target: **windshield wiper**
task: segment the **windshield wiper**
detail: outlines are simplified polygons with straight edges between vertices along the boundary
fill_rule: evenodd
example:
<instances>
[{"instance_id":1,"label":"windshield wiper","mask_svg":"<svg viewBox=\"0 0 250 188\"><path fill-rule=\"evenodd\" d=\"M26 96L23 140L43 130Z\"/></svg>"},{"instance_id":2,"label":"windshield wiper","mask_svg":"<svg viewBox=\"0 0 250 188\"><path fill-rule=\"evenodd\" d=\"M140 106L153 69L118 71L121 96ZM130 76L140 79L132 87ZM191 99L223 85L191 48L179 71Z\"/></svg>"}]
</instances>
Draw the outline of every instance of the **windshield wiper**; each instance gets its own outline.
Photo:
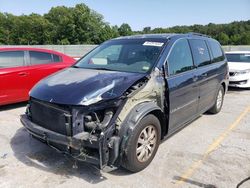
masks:
<instances>
[{"instance_id":1,"label":"windshield wiper","mask_svg":"<svg viewBox=\"0 0 250 188\"><path fill-rule=\"evenodd\" d=\"M103 67L81 67L74 65L71 67L76 68L89 69L97 70L101 70L112 71L116 71L114 70Z\"/></svg>"},{"instance_id":2,"label":"windshield wiper","mask_svg":"<svg viewBox=\"0 0 250 188\"><path fill-rule=\"evenodd\" d=\"M100 70L113 71L114 71L114 70L103 67L95 67L90 69Z\"/></svg>"}]
</instances>

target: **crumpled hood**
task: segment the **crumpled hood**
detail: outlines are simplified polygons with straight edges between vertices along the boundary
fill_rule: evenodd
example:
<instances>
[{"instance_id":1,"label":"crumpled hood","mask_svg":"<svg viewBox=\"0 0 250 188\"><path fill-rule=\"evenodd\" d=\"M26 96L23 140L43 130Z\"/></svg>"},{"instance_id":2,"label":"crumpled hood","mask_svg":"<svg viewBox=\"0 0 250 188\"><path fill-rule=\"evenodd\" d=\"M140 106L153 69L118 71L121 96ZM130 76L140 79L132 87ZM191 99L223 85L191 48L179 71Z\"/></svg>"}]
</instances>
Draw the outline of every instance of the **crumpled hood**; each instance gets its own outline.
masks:
<instances>
[{"instance_id":1,"label":"crumpled hood","mask_svg":"<svg viewBox=\"0 0 250 188\"><path fill-rule=\"evenodd\" d=\"M59 104L78 105L90 105L100 101L110 100L122 96L125 91L134 83L145 76L147 74L132 73L111 71L95 70L89 69L73 68L69 68L46 78L40 81L30 92L30 96L40 100Z\"/></svg>"},{"instance_id":2,"label":"crumpled hood","mask_svg":"<svg viewBox=\"0 0 250 188\"><path fill-rule=\"evenodd\" d=\"M239 71L246 70L250 69L250 63L245 63L241 62L243 63L237 62L228 62L230 72L231 71Z\"/></svg>"}]
</instances>

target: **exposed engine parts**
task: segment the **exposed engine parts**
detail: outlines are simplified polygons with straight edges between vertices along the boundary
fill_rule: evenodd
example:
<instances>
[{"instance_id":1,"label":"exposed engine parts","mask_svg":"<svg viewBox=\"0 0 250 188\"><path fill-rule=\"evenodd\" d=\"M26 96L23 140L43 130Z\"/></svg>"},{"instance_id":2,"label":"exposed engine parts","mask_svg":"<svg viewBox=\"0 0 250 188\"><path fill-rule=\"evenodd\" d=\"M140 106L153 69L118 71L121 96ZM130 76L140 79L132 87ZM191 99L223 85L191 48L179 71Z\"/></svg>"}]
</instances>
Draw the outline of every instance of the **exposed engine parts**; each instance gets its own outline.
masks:
<instances>
[{"instance_id":1,"label":"exposed engine parts","mask_svg":"<svg viewBox=\"0 0 250 188\"><path fill-rule=\"evenodd\" d=\"M115 113L111 110L105 110L104 115L104 117L100 117L100 115L98 116L99 115L95 112L92 112L88 115L84 116L84 121L85 129L90 130L96 129L97 130L101 130L107 127L108 124L113 116L113 113ZM104 119L101 119L102 118Z\"/></svg>"}]
</instances>

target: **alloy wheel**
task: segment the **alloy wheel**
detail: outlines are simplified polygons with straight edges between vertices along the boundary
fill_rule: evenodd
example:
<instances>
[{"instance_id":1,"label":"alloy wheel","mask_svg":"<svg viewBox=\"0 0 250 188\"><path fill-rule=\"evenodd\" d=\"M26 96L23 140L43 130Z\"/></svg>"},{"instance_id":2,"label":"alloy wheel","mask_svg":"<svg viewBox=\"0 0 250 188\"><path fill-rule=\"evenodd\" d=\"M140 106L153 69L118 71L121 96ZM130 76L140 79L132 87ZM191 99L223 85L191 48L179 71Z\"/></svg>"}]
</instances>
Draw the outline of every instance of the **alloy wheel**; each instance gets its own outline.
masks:
<instances>
[{"instance_id":1,"label":"alloy wheel","mask_svg":"<svg viewBox=\"0 0 250 188\"><path fill-rule=\"evenodd\" d=\"M156 128L152 125L148 125L150 126L145 127L141 132L138 139L137 144L136 151L136 155L139 162L144 162L148 160L151 156L155 149L156 144L157 140L157 132Z\"/></svg>"},{"instance_id":2,"label":"alloy wheel","mask_svg":"<svg viewBox=\"0 0 250 188\"><path fill-rule=\"evenodd\" d=\"M217 109L220 109L222 104L223 96L223 94L221 90L220 89L218 94L216 103Z\"/></svg>"}]
</instances>

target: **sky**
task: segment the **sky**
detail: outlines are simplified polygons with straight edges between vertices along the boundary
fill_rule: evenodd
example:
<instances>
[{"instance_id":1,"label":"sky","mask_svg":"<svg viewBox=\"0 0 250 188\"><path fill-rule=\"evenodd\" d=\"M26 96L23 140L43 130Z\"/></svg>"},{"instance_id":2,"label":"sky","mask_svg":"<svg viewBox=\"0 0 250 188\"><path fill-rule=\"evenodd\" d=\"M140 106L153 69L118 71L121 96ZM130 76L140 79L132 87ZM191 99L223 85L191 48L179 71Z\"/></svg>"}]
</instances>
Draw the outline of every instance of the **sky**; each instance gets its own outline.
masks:
<instances>
[{"instance_id":1,"label":"sky","mask_svg":"<svg viewBox=\"0 0 250 188\"><path fill-rule=\"evenodd\" d=\"M35 13L42 14L47 13L52 7L64 5L65 6L72 7L80 3L84 3L91 8L104 16L104 20L112 25L117 25L119 26L123 23L128 23L133 30L141 30L145 27L150 26L151 28L162 27L166 28L178 25L187 25L200 24L205 25L209 23L229 23L233 21L250 20L250 0L172 0L0 0L0 12L7 12L16 15Z\"/></svg>"}]
</instances>

